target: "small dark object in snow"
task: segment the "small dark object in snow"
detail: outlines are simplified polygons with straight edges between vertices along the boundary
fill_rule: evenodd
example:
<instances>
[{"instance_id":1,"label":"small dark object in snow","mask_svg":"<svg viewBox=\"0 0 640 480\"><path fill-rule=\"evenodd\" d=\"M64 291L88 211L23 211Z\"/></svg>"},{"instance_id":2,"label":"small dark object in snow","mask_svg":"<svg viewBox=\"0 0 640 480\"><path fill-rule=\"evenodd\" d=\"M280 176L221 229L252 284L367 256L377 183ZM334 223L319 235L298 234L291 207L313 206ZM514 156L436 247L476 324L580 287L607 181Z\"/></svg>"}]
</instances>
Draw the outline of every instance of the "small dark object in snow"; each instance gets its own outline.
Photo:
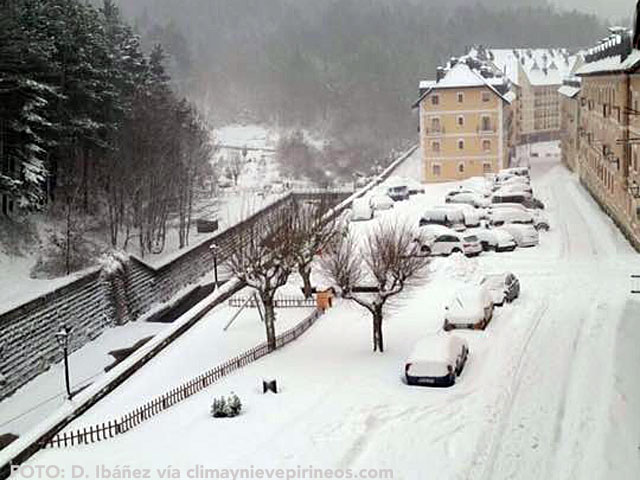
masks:
<instances>
[{"instance_id":1,"label":"small dark object in snow","mask_svg":"<svg viewBox=\"0 0 640 480\"><path fill-rule=\"evenodd\" d=\"M269 392L267 391L271 391L274 393L278 393L277 387L277 383L275 379L271 380L268 381L264 380L263 379L262 385L263 383L263 394Z\"/></svg>"},{"instance_id":2,"label":"small dark object in snow","mask_svg":"<svg viewBox=\"0 0 640 480\"><path fill-rule=\"evenodd\" d=\"M230 417L234 417L240 414L242 408L242 404L239 398L236 394L232 392L230 396L225 400L225 398L221 397L218 399L214 399L211 410L211 415L216 418Z\"/></svg>"}]
</instances>

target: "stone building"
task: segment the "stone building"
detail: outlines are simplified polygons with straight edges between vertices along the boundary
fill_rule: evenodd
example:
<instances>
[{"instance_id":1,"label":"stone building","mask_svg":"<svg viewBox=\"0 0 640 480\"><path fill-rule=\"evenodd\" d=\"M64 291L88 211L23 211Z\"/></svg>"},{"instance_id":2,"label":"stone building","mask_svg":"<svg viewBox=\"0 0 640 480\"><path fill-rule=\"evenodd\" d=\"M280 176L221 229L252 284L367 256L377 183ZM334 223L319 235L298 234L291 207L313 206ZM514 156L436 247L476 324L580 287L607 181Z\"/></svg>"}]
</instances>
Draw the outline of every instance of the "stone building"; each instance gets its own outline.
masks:
<instances>
[{"instance_id":1,"label":"stone building","mask_svg":"<svg viewBox=\"0 0 640 480\"><path fill-rule=\"evenodd\" d=\"M579 96L581 84L579 79L575 78L570 78L565 81L558 91L560 95L561 129L560 140L561 138L561 151L563 164L572 171L576 171L579 145L579 137L578 133L580 110L580 100Z\"/></svg>"},{"instance_id":2,"label":"stone building","mask_svg":"<svg viewBox=\"0 0 640 480\"><path fill-rule=\"evenodd\" d=\"M618 225L636 248L640 248L640 63L640 50L632 32L623 28L612 28L610 36L586 52L583 65L576 72L582 82L579 98L578 154L576 165L580 179L596 200Z\"/></svg>"}]
</instances>

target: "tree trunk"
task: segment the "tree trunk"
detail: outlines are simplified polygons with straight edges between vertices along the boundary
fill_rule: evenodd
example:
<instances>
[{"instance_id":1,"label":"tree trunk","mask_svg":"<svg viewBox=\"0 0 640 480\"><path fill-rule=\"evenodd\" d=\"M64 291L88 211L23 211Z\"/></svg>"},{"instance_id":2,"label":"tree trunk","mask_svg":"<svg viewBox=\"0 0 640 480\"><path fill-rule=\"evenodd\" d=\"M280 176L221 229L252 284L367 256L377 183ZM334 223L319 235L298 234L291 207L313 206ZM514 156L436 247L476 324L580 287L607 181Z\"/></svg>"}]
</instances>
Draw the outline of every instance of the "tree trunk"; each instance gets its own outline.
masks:
<instances>
[{"instance_id":1,"label":"tree trunk","mask_svg":"<svg viewBox=\"0 0 640 480\"><path fill-rule=\"evenodd\" d=\"M265 315L265 325L267 341L269 351L274 351L276 348L275 318L274 296L269 295L261 295L262 302L264 307Z\"/></svg>"},{"instance_id":2,"label":"tree trunk","mask_svg":"<svg viewBox=\"0 0 640 480\"><path fill-rule=\"evenodd\" d=\"M306 299L311 298L312 294L312 287L310 279L311 269L308 265L298 267L298 271L303 281L304 289L304 295Z\"/></svg>"},{"instance_id":3,"label":"tree trunk","mask_svg":"<svg viewBox=\"0 0 640 480\"><path fill-rule=\"evenodd\" d=\"M384 346L382 328L383 315L382 314L382 307L375 307L373 314L373 349L375 353L375 351L384 352Z\"/></svg>"}]
</instances>

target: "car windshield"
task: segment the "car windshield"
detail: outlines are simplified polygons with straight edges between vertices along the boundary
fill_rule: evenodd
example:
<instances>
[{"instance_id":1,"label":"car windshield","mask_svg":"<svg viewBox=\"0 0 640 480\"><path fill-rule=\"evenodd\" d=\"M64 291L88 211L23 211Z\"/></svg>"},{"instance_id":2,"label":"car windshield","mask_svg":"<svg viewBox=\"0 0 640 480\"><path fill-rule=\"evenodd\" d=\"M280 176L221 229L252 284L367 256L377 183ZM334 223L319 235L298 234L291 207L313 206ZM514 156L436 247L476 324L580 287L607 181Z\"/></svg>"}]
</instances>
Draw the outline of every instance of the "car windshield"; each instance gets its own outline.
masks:
<instances>
[{"instance_id":1,"label":"car windshield","mask_svg":"<svg viewBox=\"0 0 640 480\"><path fill-rule=\"evenodd\" d=\"M476 242L478 241L478 237L474 235L472 235L464 237L464 241L467 242Z\"/></svg>"}]
</instances>

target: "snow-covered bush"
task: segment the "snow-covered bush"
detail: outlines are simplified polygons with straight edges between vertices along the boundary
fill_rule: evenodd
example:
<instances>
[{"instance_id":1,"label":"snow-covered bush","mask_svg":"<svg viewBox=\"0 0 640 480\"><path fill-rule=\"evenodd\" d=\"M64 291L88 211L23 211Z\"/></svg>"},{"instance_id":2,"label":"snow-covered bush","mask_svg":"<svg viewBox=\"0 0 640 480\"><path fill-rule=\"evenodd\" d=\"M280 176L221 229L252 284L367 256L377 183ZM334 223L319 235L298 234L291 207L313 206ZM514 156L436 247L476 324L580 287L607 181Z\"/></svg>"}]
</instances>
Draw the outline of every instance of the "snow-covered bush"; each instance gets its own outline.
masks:
<instances>
[{"instance_id":1,"label":"snow-covered bush","mask_svg":"<svg viewBox=\"0 0 640 480\"><path fill-rule=\"evenodd\" d=\"M234 392L226 399L222 396L219 398L214 399L211 409L211 415L216 418L225 417L234 417L240 414L242 408L242 404L238 396Z\"/></svg>"}]
</instances>

